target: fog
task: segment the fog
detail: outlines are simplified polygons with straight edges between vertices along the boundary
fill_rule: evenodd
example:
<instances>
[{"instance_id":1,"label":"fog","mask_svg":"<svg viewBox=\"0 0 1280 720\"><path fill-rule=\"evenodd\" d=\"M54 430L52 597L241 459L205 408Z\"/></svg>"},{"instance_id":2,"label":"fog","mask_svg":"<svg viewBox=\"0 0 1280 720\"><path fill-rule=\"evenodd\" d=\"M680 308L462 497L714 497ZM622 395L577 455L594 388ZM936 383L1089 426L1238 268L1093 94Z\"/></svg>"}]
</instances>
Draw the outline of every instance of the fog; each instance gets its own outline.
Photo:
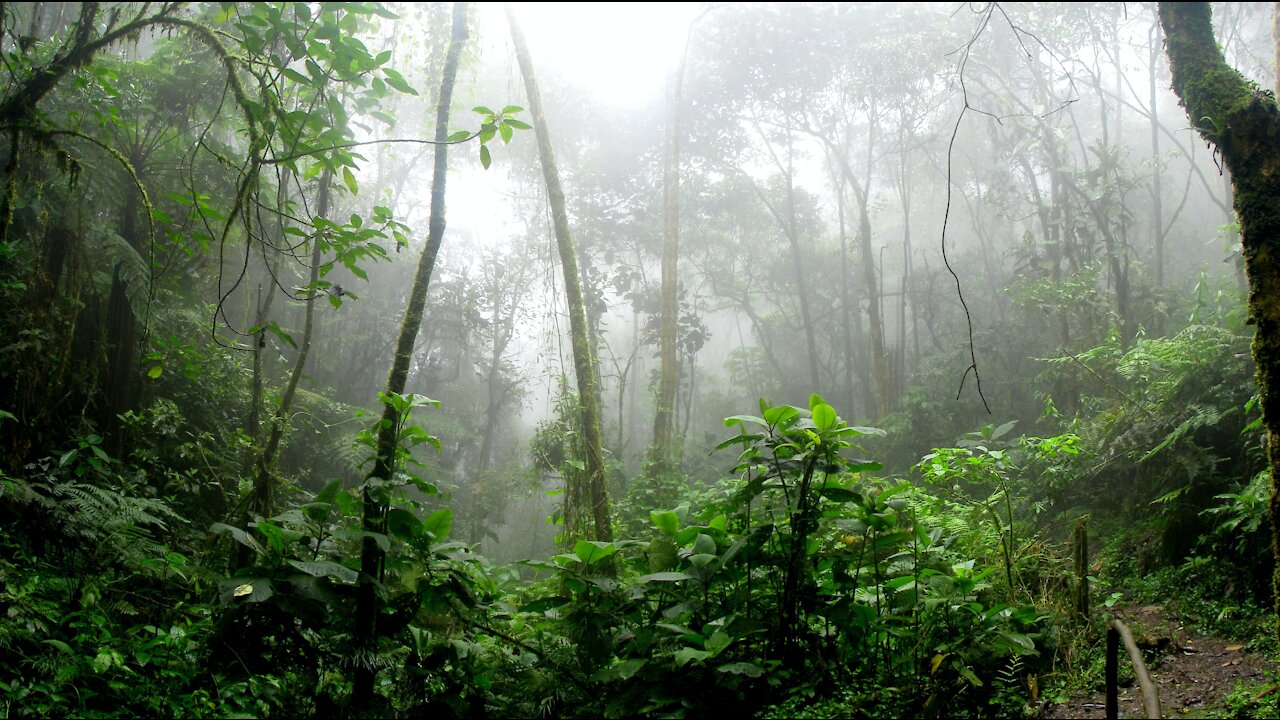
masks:
<instances>
[{"instance_id":1,"label":"fog","mask_svg":"<svg viewBox=\"0 0 1280 720\"><path fill-rule=\"evenodd\" d=\"M1079 393L1105 392L1085 370L1064 384L1061 360L1112 342L1117 348L1179 330L1207 288L1228 292L1240 282L1226 181L1169 90L1168 72L1149 10L1135 6L1010 7L988 19L967 6L535 5L517 6L544 93L551 136L563 175L597 351L610 469L620 489L640 472L651 441L657 377L664 140L673 85L687 38L680 104L680 381L674 414L683 468L708 483L732 466L732 455L712 449L727 436L719 420L755 408L758 398L801 405L818 391L852 422L891 428L868 452L905 469L925 452L988 424L1017 420L1028 433L1042 421L1046 404L1070 415L1080 409ZM421 420L446 446L423 458L465 509L483 423L493 421L509 476L524 476L534 429L556 421L559 393L574 386L568 321L533 133L519 131L509 144L495 143L487 170L464 144L451 157L446 233L408 388L443 402ZM405 298L428 214L429 153L379 149L360 168L361 194L340 201L355 212L384 196L415 231L406 251L368 268L371 280L346 286L360 298L332 313L333 335L315 340L327 357L308 379L359 407L377 387L390 345L356 364L344 362L343 328L392 329ZM474 107L527 106L500 5L479 4L450 129L475 127ZM503 402L487 422L482 404L493 323L494 266L523 272L511 341L500 359ZM1257 8L1231 6L1223 24L1227 54L1262 83L1269 43ZM405 70L423 96L394 99L394 128L374 125L372 138L424 133L432 76ZM378 29L417 52L442 30L422 14L411 13ZM555 472L520 487L551 489ZM876 283L876 314L869 305L868 282ZM942 255L944 216L949 269Z\"/></svg>"},{"instance_id":2,"label":"fog","mask_svg":"<svg viewBox=\"0 0 1280 720\"><path fill-rule=\"evenodd\" d=\"M1280 3L0 3L0 685L6 715L184 717L1089 717L1109 702L1108 716L1158 716L1158 704L1215 717L1265 716L1275 682L1280 440L1280 107ZM1115 687L1121 639L1141 689Z\"/></svg>"}]
</instances>

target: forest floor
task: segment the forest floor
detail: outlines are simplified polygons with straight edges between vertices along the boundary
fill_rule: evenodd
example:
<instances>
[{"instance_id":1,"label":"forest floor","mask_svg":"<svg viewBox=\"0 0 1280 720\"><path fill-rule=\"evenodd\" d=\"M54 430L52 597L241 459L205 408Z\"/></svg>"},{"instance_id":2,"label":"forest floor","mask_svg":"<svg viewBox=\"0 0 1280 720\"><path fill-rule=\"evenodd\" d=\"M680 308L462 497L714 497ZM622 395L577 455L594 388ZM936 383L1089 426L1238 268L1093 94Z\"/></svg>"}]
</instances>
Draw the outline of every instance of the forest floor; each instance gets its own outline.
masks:
<instances>
[{"instance_id":1,"label":"forest floor","mask_svg":"<svg viewBox=\"0 0 1280 720\"><path fill-rule=\"evenodd\" d=\"M1194 633L1184 623L1179 613L1162 605L1116 607L1113 614L1129 625L1139 646L1149 658L1154 650L1159 659L1148 664L1152 680L1157 685L1162 718L1181 718L1280 717L1280 691L1268 677L1268 669L1274 669L1265 657L1248 651L1244 643ZM1073 692L1064 702L1048 708L1043 717L1049 719L1105 718L1105 687ZM1122 646L1120 653L1119 713L1121 718L1146 718L1142 705L1141 692L1133 676L1128 657Z\"/></svg>"}]
</instances>

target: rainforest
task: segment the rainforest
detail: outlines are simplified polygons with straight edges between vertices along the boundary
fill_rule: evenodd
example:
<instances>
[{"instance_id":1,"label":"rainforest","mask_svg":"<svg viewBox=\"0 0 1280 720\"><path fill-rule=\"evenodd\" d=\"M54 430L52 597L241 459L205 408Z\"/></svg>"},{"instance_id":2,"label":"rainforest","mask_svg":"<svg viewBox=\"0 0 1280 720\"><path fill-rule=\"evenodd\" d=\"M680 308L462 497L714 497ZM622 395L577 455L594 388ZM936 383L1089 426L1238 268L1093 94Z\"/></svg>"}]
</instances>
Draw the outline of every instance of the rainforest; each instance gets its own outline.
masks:
<instances>
[{"instance_id":1,"label":"rainforest","mask_svg":"<svg viewBox=\"0 0 1280 720\"><path fill-rule=\"evenodd\" d=\"M5 2L0 4L0 706L3 717L924 718L1276 717L1280 712L1280 488L1280 3L737 3Z\"/></svg>"}]
</instances>

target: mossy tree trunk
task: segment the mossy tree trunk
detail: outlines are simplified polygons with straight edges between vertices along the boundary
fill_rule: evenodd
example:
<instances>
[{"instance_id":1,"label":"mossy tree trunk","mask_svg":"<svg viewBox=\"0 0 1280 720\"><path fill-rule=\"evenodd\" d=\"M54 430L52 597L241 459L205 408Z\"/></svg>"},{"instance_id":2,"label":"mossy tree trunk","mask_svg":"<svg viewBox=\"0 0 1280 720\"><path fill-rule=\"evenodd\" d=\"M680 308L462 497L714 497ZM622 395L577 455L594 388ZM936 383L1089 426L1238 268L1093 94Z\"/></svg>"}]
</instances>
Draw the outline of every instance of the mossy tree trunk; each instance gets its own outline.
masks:
<instances>
[{"instance_id":1,"label":"mossy tree trunk","mask_svg":"<svg viewBox=\"0 0 1280 720\"><path fill-rule=\"evenodd\" d=\"M570 321L571 341L580 405L584 450L585 488L566 488L566 498L586 496L590 505L590 540L612 541L612 533L607 494L599 392L582 290L581 276L569 226L564 194L555 160L539 91L525 40L510 5L506 7L514 47L523 78L538 145L562 268ZM571 538L581 529L570 526L568 534ZM567 518L568 523L576 522L576 518Z\"/></svg>"},{"instance_id":2,"label":"mossy tree trunk","mask_svg":"<svg viewBox=\"0 0 1280 720\"><path fill-rule=\"evenodd\" d=\"M1192 123L1204 139L1215 146L1231 176L1235 210L1241 227L1242 252L1249 283L1248 313L1256 329L1252 347L1267 439L1272 478L1269 510L1272 526L1273 553L1280 555L1280 491L1276 483L1276 471L1280 464L1280 112L1274 96L1248 81L1226 62L1213 34L1210 4L1162 2L1158 7L1175 89ZM1273 582L1280 635L1280 561L1277 565Z\"/></svg>"},{"instance_id":3,"label":"mossy tree trunk","mask_svg":"<svg viewBox=\"0 0 1280 720\"><path fill-rule=\"evenodd\" d=\"M669 104L663 189L663 243L661 265L661 322L659 334L660 378L654 426L653 458L660 471L671 466L678 458L672 446L675 400L678 381L677 339L678 335L678 279L679 211L680 115L683 77L687 55L687 46L673 80Z\"/></svg>"},{"instance_id":4,"label":"mossy tree trunk","mask_svg":"<svg viewBox=\"0 0 1280 720\"><path fill-rule=\"evenodd\" d=\"M374 466L365 482L362 528L366 533L362 543L361 564L357 601L355 637L356 650L359 655L354 678L352 706L357 715L369 713L374 694L379 606L379 589L383 576L385 554L374 539L374 535L385 535L387 507L372 490L376 480L390 483L393 478L399 420L396 408L386 402L379 426ZM434 157L428 238L417 268L407 307L403 317L387 385L387 393L404 394L411 358L423 317L428 288L445 229L445 199L447 168L447 137L453 88L467 34L466 21L467 3L454 3L452 33L445 62L436 111Z\"/></svg>"}]
</instances>

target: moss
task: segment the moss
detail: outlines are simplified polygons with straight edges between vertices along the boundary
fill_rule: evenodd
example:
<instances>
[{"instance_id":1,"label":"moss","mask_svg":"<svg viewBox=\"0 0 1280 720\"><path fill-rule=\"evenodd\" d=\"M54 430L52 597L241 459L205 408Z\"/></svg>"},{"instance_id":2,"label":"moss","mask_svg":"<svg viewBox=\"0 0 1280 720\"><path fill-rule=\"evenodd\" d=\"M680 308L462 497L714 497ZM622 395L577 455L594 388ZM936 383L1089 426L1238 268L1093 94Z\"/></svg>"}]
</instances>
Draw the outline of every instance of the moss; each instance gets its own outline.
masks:
<instances>
[{"instance_id":1,"label":"moss","mask_svg":"<svg viewBox=\"0 0 1280 720\"><path fill-rule=\"evenodd\" d=\"M1212 33L1211 14L1207 3L1161 3L1160 13L1166 34L1166 48L1171 61L1174 88L1193 123L1207 140L1217 143L1224 138L1236 114L1244 110L1258 88L1226 63Z\"/></svg>"},{"instance_id":2,"label":"moss","mask_svg":"<svg viewBox=\"0 0 1280 720\"><path fill-rule=\"evenodd\" d=\"M1276 483L1276 469L1280 464L1280 255L1275 247L1280 241L1280 112L1272 95L1263 92L1227 64L1213 36L1209 3L1165 3L1160 4L1159 14L1164 27L1174 89L1204 138L1217 146L1232 177L1236 208L1241 223L1243 251L1250 284L1249 312L1257 328L1252 350L1257 369L1256 378L1268 435L1269 459L1273 475L1269 511L1272 524L1272 552L1280 558L1280 489ZM1280 562L1272 583L1276 594L1277 632L1280 636Z\"/></svg>"}]
</instances>

